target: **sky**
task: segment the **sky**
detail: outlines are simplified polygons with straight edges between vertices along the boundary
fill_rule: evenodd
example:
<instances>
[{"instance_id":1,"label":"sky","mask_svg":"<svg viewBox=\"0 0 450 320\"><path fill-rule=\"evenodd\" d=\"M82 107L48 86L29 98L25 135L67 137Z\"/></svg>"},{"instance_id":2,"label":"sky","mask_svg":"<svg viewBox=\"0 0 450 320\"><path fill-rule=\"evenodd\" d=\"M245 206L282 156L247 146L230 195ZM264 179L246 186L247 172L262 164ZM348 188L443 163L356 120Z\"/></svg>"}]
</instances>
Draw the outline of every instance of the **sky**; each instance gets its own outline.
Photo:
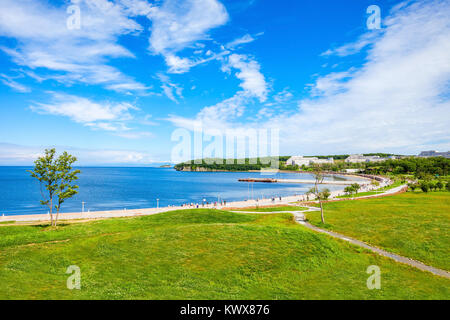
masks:
<instances>
[{"instance_id":1,"label":"sky","mask_svg":"<svg viewBox=\"0 0 450 320\"><path fill-rule=\"evenodd\" d=\"M277 0L115 0L0 0L0 165L29 165L49 146L75 154L82 165L145 165L179 161L182 157L174 156L180 149L181 136L189 134L190 143L183 141L183 147L195 149L195 133L202 133L201 156L218 156L231 152L218 143L214 153L208 153L208 142L234 134L251 144L253 140L245 137L247 133L257 131L259 156L274 151L282 155L320 155L382 152L398 154L417 154L423 150L450 151L450 2L437 0L408 1L374 0ZM264 133L276 132L276 140L264 139ZM183 157L188 159L198 155L195 151ZM379 26L373 4L379 9Z\"/></svg>"}]
</instances>

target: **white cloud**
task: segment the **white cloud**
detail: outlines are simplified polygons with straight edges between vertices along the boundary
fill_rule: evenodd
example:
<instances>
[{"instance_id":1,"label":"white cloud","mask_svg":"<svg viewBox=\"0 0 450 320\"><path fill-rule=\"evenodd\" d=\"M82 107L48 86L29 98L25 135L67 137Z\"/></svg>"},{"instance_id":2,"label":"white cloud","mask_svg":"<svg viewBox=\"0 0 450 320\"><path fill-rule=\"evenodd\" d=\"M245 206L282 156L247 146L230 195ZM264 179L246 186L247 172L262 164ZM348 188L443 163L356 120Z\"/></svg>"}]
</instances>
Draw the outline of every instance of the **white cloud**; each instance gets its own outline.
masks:
<instances>
[{"instance_id":1,"label":"white cloud","mask_svg":"<svg viewBox=\"0 0 450 320\"><path fill-rule=\"evenodd\" d=\"M220 128L274 128L280 130L282 152L306 154L362 152L378 151L399 152L414 154L423 149L450 150L450 106L448 86L450 82L450 26L447 19L450 14L450 4L446 1L418 1L395 8L384 20L385 29L368 50L365 64L358 69L352 68L340 73L331 73L318 78L313 87L311 98L300 100L298 112L281 113L263 122L240 124L236 118L219 117L207 107L193 119L206 128L215 128L220 122ZM176 118L175 124L186 126L190 120L185 118ZM261 118L268 113L263 109L260 113ZM239 108L239 114L243 114L243 109Z\"/></svg>"},{"instance_id":2,"label":"white cloud","mask_svg":"<svg viewBox=\"0 0 450 320\"><path fill-rule=\"evenodd\" d=\"M167 65L169 68L168 72L171 73L184 73L189 71L192 67L196 65L197 64L193 61L187 58L181 58L173 54L167 54L165 57L165 61Z\"/></svg>"},{"instance_id":3,"label":"white cloud","mask_svg":"<svg viewBox=\"0 0 450 320\"><path fill-rule=\"evenodd\" d=\"M383 29L377 30L375 29L368 33L363 34L357 41L350 43L344 45L333 49L329 49L321 54L323 56L328 56L335 55L343 57L355 54L360 52L364 48L374 43L383 33Z\"/></svg>"},{"instance_id":4,"label":"white cloud","mask_svg":"<svg viewBox=\"0 0 450 320\"><path fill-rule=\"evenodd\" d=\"M273 98L275 102L280 104L283 103L284 103L292 99L293 98L293 94L292 94L287 87L280 92L277 93Z\"/></svg>"},{"instance_id":5,"label":"white cloud","mask_svg":"<svg viewBox=\"0 0 450 320\"><path fill-rule=\"evenodd\" d=\"M165 0L161 6L152 8L148 16L152 23L150 41L150 49L153 53L163 55L171 73L182 73L186 72L193 66L197 64L189 59L180 57L176 53L200 40L205 40L209 39L208 33L211 29L225 24L228 20L228 14L224 6L218 0Z\"/></svg>"},{"instance_id":6,"label":"white cloud","mask_svg":"<svg viewBox=\"0 0 450 320\"><path fill-rule=\"evenodd\" d=\"M32 91L26 86L21 84L16 81L11 77L4 74L0 74L0 81L5 85L15 90L16 91L23 93L26 93Z\"/></svg>"},{"instance_id":7,"label":"white cloud","mask_svg":"<svg viewBox=\"0 0 450 320\"><path fill-rule=\"evenodd\" d=\"M179 98L183 98L182 92L183 88L176 84L172 82L171 82L170 78L166 75L159 73L157 75L159 79L162 83L161 88L162 88L164 93L168 98L176 103L178 103L178 101L177 97Z\"/></svg>"},{"instance_id":8,"label":"white cloud","mask_svg":"<svg viewBox=\"0 0 450 320\"><path fill-rule=\"evenodd\" d=\"M249 34L247 34L230 42L225 45L225 47L232 49L242 44L244 44L252 42L256 39Z\"/></svg>"},{"instance_id":9,"label":"white cloud","mask_svg":"<svg viewBox=\"0 0 450 320\"><path fill-rule=\"evenodd\" d=\"M129 112L131 110L138 110L138 108L128 103L111 104L107 103L103 104L97 103L85 98L69 95L53 93L53 104L38 104L31 107L33 111L69 117L74 121L80 123L94 123L100 121L125 121L133 118Z\"/></svg>"},{"instance_id":10,"label":"white cloud","mask_svg":"<svg viewBox=\"0 0 450 320\"><path fill-rule=\"evenodd\" d=\"M254 60L245 55L231 54L228 58L228 63L225 68L229 67L240 70L235 74L238 79L242 80L240 85L244 90L247 93L251 96L257 97L262 102L267 99L268 87L264 76L260 71L260 65Z\"/></svg>"},{"instance_id":11,"label":"white cloud","mask_svg":"<svg viewBox=\"0 0 450 320\"><path fill-rule=\"evenodd\" d=\"M167 119L178 127L185 128L189 130L193 130L199 128L203 128L206 132L208 129L219 130L225 130L232 121L242 116L245 108L245 105L248 101L248 96L243 92L239 92L234 96L232 97L220 102L215 105L203 108L197 115L195 119L190 119L183 117L172 115Z\"/></svg>"},{"instance_id":12,"label":"white cloud","mask_svg":"<svg viewBox=\"0 0 450 320\"><path fill-rule=\"evenodd\" d=\"M328 95L326 96L334 95L340 92L347 90L347 82L352 76L352 69L344 72L334 72L318 78L314 83L309 85L312 96L323 96Z\"/></svg>"},{"instance_id":13,"label":"white cloud","mask_svg":"<svg viewBox=\"0 0 450 320\"><path fill-rule=\"evenodd\" d=\"M182 1L176 0L166 0L161 7L155 8L151 11L149 16L153 23L151 28L150 47L153 52L160 54L164 54L170 52L177 52L196 41L201 40L208 39L207 32L211 29L220 26L227 22L228 16L226 9L219 1L213 0L186 0Z\"/></svg>"},{"instance_id":14,"label":"white cloud","mask_svg":"<svg viewBox=\"0 0 450 320\"><path fill-rule=\"evenodd\" d=\"M0 36L15 38L17 42L16 48L6 47L1 48L4 52L10 55L15 63L36 70L43 67L50 72L43 78L52 79L69 84L75 82L91 84L100 84L114 90L120 90L124 85L128 90L143 91L149 89L114 67L107 65L107 59L123 57L134 58L133 54L117 42L119 37L125 34L135 34L142 31L142 27L134 20L129 18L128 15L144 14L150 10L149 4L146 8L145 2L136 0L124 0L113 3L106 0L87 0L79 2L81 13L81 29L67 29L66 22L69 16L66 12L67 6L52 6L48 4L31 0L1 0L0 5Z\"/></svg>"},{"instance_id":15,"label":"white cloud","mask_svg":"<svg viewBox=\"0 0 450 320\"><path fill-rule=\"evenodd\" d=\"M29 165L40 156L42 156L44 149L56 147L57 152L67 151L78 158L77 165L113 165L111 164L124 165L130 164L137 165L144 165L157 162L149 153L140 151L130 150L96 149L86 149L63 146L24 146L0 142L0 165L16 165L18 164Z\"/></svg>"},{"instance_id":16,"label":"white cloud","mask_svg":"<svg viewBox=\"0 0 450 320\"><path fill-rule=\"evenodd\" d=\"M134 122L145 125L154 125L148 121L148 115L145 116L143 121L136 119L132 112L139 112L140 109L129 103L95 102L86 98L71 95L56 93L52 93L52 103L40 103L30 106L31 110L37 113L68 117L73 121L93 129L106 131L120 137L134 139L148 137L152 134L145 131L136 131L128 126L128 124Z\"/></svg>"}]
</instances>

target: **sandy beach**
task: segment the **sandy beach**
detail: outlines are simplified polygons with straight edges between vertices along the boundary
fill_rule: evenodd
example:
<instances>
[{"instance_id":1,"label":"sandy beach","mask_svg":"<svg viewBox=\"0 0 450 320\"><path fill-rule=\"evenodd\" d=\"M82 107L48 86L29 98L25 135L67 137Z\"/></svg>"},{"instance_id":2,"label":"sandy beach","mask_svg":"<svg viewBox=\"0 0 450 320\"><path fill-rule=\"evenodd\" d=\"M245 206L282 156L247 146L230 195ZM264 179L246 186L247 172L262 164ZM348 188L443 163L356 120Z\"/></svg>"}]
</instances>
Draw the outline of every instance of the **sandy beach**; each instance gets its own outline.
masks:
<instances>
[{"instance_id":1,"label":"sandy beach","mask_svg":"<svg viewBox=\"0 0 450 320\"><path fill-rule=\"evenodd\" d=\"M68 220L80 220L101 219L119 217L130 217L156 214L176 210L182 210L200 208L213 208L217 209L240 208L262 206L285 205L296 202L303 201L314 201L314 195L294 195L290 196L236 201L213 205L215 203L178 206L172 206L156 208L136 209L130 209L84 212L62 213L59 216L59 221ZM51 220L49 214L31 214L27 215L5 215L0 217L0 221L32 222L45 221ZM367 183L360 183L362 187L359 192L367 192L387 186L393 182L383 177L378 186L370 184L371 179L366 176ZM345 194L343 190L331 192L330 199L334 199L337 197ZM382 195L399 192L403 186L400 186L379 194Z\"/></svg>"}]
</instances>

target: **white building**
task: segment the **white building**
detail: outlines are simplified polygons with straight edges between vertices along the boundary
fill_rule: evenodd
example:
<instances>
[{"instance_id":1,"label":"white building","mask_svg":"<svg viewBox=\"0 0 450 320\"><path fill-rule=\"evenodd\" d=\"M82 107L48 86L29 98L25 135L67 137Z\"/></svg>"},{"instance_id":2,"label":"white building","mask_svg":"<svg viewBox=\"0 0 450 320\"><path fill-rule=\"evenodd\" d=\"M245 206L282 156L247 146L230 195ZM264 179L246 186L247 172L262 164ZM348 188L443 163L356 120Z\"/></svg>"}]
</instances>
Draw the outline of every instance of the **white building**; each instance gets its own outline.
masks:
<instances>
[{"instance_id":1,"label":"white building","mask_svg":"<svg viewBox=\"0 0 450 320\"><path fill-rule=\"evenodd\" d=\"M357 173L361 172L361 169L345 169L343 170L347 173Z\"/></svg>"},{"instance_id":2,"label":"white building","mask_svg":"<svg viewBox=\"0 0 450 320\"><path fill-rule=\"evenodd\" d=\"M432 150L430 151L423 151L417 156L420 157L441 157L450 158L450 151L444 152L440 152Z\"/></svg>"},{"instance_id":3,"label":"white building","mask_svg":"<svg viewBox=\"0 0 450 320\"><path fill-rule=\"evenodd\" d=\"M375 162L379 162L387 160L387 158L383 158L378 156L364 156L360 154L354 154L356 155L351 155L345 159L345 162L348 163L358 163Z\"/></svg>"},{"instance_id":4,"label":"white building","mask_svg":"<svg viewBox=\"0 0 450 320\"><path fill-rule=\"evenodd\" d=\"M286 162L286 165L290 165L294 166L296 165L300 167L303 165L308 166L312 165L313 164L331 164L335 163L333 158L325 159L319 159L316 157L291 156Z\"/></svg>"}]
</instances>

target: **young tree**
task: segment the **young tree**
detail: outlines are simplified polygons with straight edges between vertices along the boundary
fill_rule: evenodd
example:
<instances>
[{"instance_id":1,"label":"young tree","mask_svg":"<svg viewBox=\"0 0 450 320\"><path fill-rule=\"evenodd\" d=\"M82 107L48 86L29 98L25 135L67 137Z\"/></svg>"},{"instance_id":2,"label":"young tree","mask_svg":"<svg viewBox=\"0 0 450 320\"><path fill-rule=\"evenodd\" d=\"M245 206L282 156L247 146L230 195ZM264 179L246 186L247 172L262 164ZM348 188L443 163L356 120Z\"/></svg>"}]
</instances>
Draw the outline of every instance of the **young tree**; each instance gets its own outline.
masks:
<instances>
[{"instance_id":1,"label":"young tree","mask_svg":"<svg viewBox=\"0 0 450 320\"><path fill-rule=\"evenodd\" d=\"M46 205L49 209L50 218L52 226L56 226L61 206L67 198L70 198L77 193L78 186L73 184L73 181L78 179L77 174L79 174L81 170L73 170L72 164L78 160L73 156L65 152L57 158L55 158L56 150L54 149L46 149L44 156L38 158L35 162L34 170L27 170L32 174L30 175L39 181L42 198L41 203L42 205ZM55 208L57 212L55 218L53 212L53 208Z\"/></svg>"},{"instance_id":2,"label":"young tree","mask_svg":"<svg viewBox=\"0 0 450 320\"><path fill-rule=\"evenodd\" d=\"M309 199L310 195L314 193L314 188L310 188L312 189L308 190L305 194L307 198L307 201L309 201Z\"/></svg>"},{"instance_id":3,"label":"young tree","mask_svg":"<svg viewBox=\"0 0 450 320\"><path fill-rule=\"evenodd\" d=\"M325 200L324 201L328 200L328 198L329 198L331 194L329 189L327 188L323 189L320 193L320 196L321 200Z\"/></svg>"},{"instance_id":4,"label":"young tree","mask_svg":"<svg viewBox=\"0 0 450 320\"><path fill-rule=\"evenodd\" d=\"M362 186L357 183L353 183L351 186L356 194L357 194L361 187Z\"/></svg>"},{"instance_id":5,"label":"young tree","mask_svg":"<svg viewBox=\"0 0 450 320\"><path fill-rule=\"evenodd\" d=\"M320 207L321 211L321 217L322 223L325 223L323 208L322 200L324 195L319 191L318 185L322 183L323 183L324 177L325 177L321 167L319 166L321 165L316 165L313 167L313 171L315 175L315 183L314 188L310 189L314 194L319 202ZM329 191L330 190L326 189L324 190L328 190L328 193L327 200L329 196Z\"/></svg>"},{"instance_id":6,"label":"young tree","mask_svg":"<svg viewBox=\"0 0 450 320\"><path fill-rule=\"evenodd\" d=\"M430 187L428 182L424 181L420 183L420 187L422 191L426 193L427 192L429 191Z\"/></svg>"}]
</instances>

